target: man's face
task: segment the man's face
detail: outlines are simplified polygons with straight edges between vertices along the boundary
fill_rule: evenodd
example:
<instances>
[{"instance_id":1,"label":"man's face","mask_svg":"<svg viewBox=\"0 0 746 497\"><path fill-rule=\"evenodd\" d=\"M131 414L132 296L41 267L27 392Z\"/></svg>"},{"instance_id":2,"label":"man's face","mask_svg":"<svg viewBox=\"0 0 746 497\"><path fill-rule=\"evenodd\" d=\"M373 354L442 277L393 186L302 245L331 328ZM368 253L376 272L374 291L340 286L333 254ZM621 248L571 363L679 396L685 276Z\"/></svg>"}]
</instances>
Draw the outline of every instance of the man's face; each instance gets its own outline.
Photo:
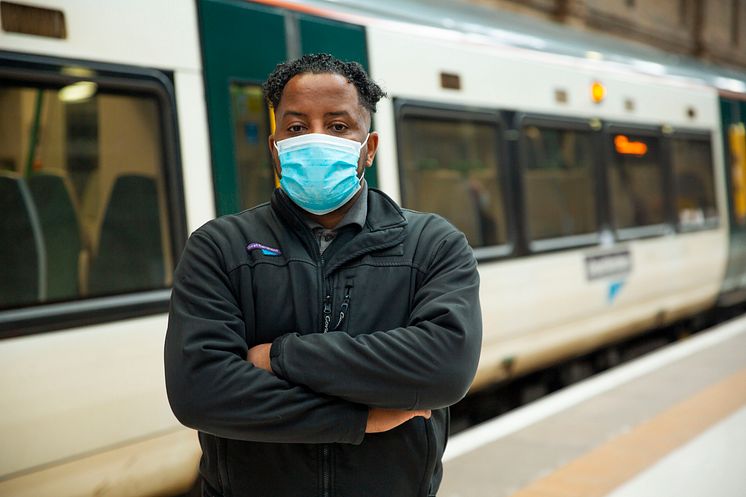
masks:
<instances>
[{"instance_id":1,"label":"man's face","mask_svg":"<svg viewBox=\"0 0 746 497\"><path fill-rule=\"evenodd\" d=\"M280 103L275 111L276 127L275 133L269 137L269 145L278 177L281 177L281 169L274 143L289 138L311 133L321 133L348 139L362 143L368 134L370 123L370 113L360 103L356 87L341 75L325 73L320 74L304 73L295 76L285 85ZM366 145L362 150L358 164L357 175L361 175L364 168L371 165L376 152L378 143L378 133L371 132Z\"/></svg>"}]
</instances>

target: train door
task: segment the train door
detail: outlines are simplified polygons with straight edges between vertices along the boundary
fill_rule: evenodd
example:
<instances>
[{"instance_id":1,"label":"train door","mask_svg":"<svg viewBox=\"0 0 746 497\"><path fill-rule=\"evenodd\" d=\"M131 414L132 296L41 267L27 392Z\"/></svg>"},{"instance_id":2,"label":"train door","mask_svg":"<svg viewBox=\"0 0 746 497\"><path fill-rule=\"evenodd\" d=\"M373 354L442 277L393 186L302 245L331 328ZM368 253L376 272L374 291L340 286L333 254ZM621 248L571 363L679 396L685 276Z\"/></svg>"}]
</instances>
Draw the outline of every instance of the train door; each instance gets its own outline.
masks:
<instances>
[{"instance_id":1,"label":"train door","mask_svg":"<svg viewBox=\"0 0 746 497\"><path fill-rule=\"evenodd\" d=\"M730 238L728 264L722 289L721 304L730 305L739 302L746 301L746 120L746 101L721 98L720 105L721 109L722 127L724 135L724 158L730 229Z\"/></svg>"},{"instance_id":2,"label":"train door","mask_svg":"<svg viewBox=\"0 0 746 497\"><path fill-rule=\"evenodd\" d=\"M217 215L224 215L268 201L276 185L266 140L273 127L273 115L263 99L261 84L278 63L309 53L327 52L343 60L355 60L368 69L365 31L363 27L300 12L236 0L199 0L199 18L210 137ZM370 167L366 172L368 183L375 187L375 170Z\"/></svg>"}]
</instances>

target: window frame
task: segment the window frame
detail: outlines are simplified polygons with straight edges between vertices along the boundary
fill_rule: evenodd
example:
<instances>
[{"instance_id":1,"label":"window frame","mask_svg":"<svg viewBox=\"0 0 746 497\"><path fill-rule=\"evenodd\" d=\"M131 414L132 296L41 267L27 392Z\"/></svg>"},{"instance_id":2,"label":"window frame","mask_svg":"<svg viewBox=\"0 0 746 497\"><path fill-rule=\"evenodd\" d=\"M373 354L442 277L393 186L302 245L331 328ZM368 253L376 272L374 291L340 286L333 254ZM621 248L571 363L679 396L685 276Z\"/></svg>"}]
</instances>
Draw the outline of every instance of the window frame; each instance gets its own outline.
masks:
<instances>
[{"instance_id":1,"label":"window frame","mask_svg":"<svg viewBox=\"0 0 746 497\"><path fill-rule=\"evenodd\" d=\"M499 110L480 107L438 103L411 99L393 98L396 142L396 152L400 197L401 203L405 204L406 197L405 176L402 147L403 139L403 125L406 118L415 117L445 121L472 121L494 125L496 129L495 141L498 150L497 163L498 167L497 178L499 179L506 225L506 244L472 248L475 256L479 262L497 259L506 258L514 254L516 250L517 229L514 217L513 200L509 185L511 180L511 176L508 158L508 148L509 144L506 138L507 127L505 119Z\"/></svg>"},{"instance_id":2,"label":"window frame","mask_svg":"<svg viewBox=\"0 0 746 497\"><path fill-rule=\"evenodd\" d=\"M585 234L556 237L538 240L530 240L525 177L525 173L528 168L527 153L527 144L523 130L527 126L531 125L565 131L588 131L591 138L591 145L596 154L599 150L599 130L594 130L588 119L550 115L526 113L516 115L516 129L518 133L518 164L521 180L520 185L523 232L525 245L530 253L543 253L597 246L601 243L604 216L601 207L603 197L600 187L602 180L601 161L595 161L591 166L594 195L594 206L596 213L596 221L595 232Z\"/></svg>"},{"instance_id":3,"label":"window frame","mask_svg":"<svg viewBox=\"0 0 746 497\"><path fill-rule=\"evenodd\" d=\"M711 230L716 230L721 226L723 213L721 211L718 195L717 180L717 174L714 145L715 140L711 132L705 129L685 128L677 128L664 137L669 164L671 185L671 206L673 218L672 219L677 233L690 233ZM673 140L680 139L694 141L702 141L709 142L711 155L710 156L710 163L713 181L715 205L718 211L718 216L716 220L712 221L708 221L699 226L683 226L680 221L678 212L676 206L676 201L678 193L676 186L674 165L673 162Z\"/></svg>"},{"instance_id":4,"label":"window frame","mask_svg":"<svg viewBox=\"0 0 746 497\"><path fill-rule=\"evenodd\" d=\"M268 202L273 192L277 187L275 181L276 177L276 173L272 163L273 157L266 143L263 144L272 169L273 180L272 183L272 188L266 200L258 204L248 205L242 208L243 202L243 192L240 179L240 174L235 139L233 135L230 140L233 141L233 155L234 181L237 189L236 193L239 204L239 212L263 203ZM230 89L233 85L250 86L257 86L261 91L263 82L255 79L239 78L230 78L227 81L229 100L230 98ZM275 131L273 128L273 117L269 115L273 110L269 108L263 98L262 103L266 112L265 116L267 119L265 123L269 131L270 137ZM228 116L230 120L231 130L235 124L233 109L231 100L228 101L231 106ZM220 203L216 197L222 193L215 190L216 204ZM224 171L226 166L221 166Z\"/></svg>"},{"instance_id":5,"label":"window frame","mask_svg":"<svg viewBox=\"0 0 746 497\"><path fill-rule=\"evenodd\" d=\"M59 87L82 80L94 82L111 93L136 96L147 95L154 98L157 104L161 137L161 160L168 218L164 220L169 226L170 249L174 270L186 241L187 229L175 92L172 72L126 65L0 51L0 77L11 85L32 88ZM167 312L171 291L170 287L108 296L89 296L59 303L37 303L14 309L0 310L0 339L122 320ZM83 77L66 74L63 70L68 67L81 68L91 72Z\"/></svg>"},{"instance_id":6,"label":"window frame","mask_svg":"<svg viewBox=\"0 0 746 497\"><path fill-rule=\"evenodd\" d=\"M615 240L622 242L632 240L659 237L675 233L675 223L673 217L673 184L671 175L670 154L667 147L666 137L660 126L648 125L638 125L631 123L605 122L603 128L604 186L606 193L606 203L605 207L610 231L612 232ZM612 198L611 171L615 158L612 142L612 135L620 133L657 138L659 141L659 151L658 162L661 168L661 175L664 219L662 223L652 225L621 228L616 227Z\"/></svg>"}]
</instances>

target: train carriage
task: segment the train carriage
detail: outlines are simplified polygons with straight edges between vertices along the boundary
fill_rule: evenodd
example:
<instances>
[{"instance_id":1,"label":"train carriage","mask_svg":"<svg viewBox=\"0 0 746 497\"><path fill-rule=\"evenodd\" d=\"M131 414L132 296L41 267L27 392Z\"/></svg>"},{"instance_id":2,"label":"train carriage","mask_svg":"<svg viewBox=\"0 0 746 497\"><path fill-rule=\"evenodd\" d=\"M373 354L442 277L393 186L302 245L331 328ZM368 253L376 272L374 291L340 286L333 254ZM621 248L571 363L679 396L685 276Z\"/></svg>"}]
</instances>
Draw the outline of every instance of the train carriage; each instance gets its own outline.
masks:
<instances>
[{"instance_id":1,"label":"train carriage","mask_svg":"<svg viewBox=\"0 0 746 497\"><path fill-rule=\"evenodd\" d=\"M44 5L0 2L0 234L0 374L1 410L0 495L160 495L188 490L194 479L199 452L195 433L179 426L168 408L163 380L162 350L172 272L188 234L209 219L266 201L276 184L266 143L274 123L259 86L277 63L304 53L325 52L360 62L389 93L373 120L382 140L375 166L366 172L367 181L409 208L440 213L465 233L479 260L485 336L475 390L531 372L657 326L697 316L713 307L746 302L746 73L670 58L656 51L458 2L256 1L225 0L100 2L45 0Z\"/></svg>"}]
</instances>

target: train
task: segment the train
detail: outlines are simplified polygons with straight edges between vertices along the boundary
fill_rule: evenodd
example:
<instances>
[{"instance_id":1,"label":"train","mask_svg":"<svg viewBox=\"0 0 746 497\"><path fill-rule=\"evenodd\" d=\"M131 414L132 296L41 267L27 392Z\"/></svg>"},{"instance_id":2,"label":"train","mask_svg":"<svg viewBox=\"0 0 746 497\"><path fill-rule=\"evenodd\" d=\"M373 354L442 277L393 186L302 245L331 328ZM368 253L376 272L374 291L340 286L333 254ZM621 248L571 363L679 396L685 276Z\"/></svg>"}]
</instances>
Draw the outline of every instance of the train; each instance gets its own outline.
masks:
<instances>
[{"instance_id":1,"label":"train","mask_svg":"<svg viewBox=\"0 0 746 497\"><path fill-rule=\"evenodd\" d=\"M427 2L423 0L229 0L93 2L82 0L18 0L0 3L0 440L0 496L171 495L188 491L194 485L200 453L195 433L179 425L169 408L164 386L163 347L173 270L189 233L209 220L267 201L276 185L266 140L273 127L272 111L262 97L261 83L279 62L320 51L361 63L387 92L372 122L381 139L375 165L366 171L367 182L408 208L439 213L465 233L479 262L484 338L475 392L660 326L746 302L746 73L677 56L598 34L585 33L458 0Z\"/></svg>"}]
</instances>

